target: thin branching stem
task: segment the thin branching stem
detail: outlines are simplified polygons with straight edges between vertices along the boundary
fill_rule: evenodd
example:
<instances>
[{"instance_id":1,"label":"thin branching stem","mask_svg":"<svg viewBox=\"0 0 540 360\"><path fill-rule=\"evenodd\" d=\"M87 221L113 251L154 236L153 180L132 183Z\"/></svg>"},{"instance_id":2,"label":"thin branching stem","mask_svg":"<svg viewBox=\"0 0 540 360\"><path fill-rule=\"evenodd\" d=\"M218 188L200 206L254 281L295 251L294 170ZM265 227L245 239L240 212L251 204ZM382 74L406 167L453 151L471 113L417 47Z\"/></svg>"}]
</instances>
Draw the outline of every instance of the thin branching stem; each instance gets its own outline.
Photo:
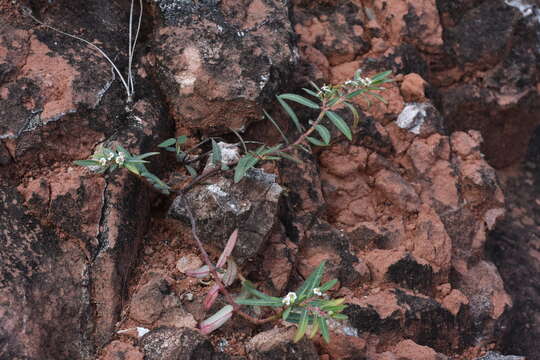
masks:
<instances>
[{"instance_id":1,"label":"thin branching stem","mask_svg":"<svg viewBox=\"0 0 540 360\"><path fill-rule=\"evenodd\" d=\"M281 314L275 314L269 317L262 319L257 319L242 311L230 293L226 288L220 278L217 269L211 261L207 252L198 235L196 220L188 199L183 191L180 195L182 202L186 210L191 226L192 235L203 258L205 265L207 265L216 283L219 287L220 291L224 296L227 301L233 308L234 312L243 318L255 324L263 324L278 319Z\"/></svg>"}]
</instances>

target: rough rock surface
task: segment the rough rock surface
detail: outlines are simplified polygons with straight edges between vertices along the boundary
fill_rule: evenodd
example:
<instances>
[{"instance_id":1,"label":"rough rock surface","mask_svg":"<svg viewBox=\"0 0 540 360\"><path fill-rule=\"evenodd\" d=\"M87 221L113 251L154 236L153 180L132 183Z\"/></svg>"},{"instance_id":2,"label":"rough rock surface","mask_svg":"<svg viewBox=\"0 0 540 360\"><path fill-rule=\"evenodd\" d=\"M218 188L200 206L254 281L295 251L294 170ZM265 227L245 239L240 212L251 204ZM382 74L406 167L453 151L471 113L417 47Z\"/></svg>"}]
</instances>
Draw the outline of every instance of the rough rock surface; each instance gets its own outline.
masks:
<instances>
[{"instance_id":1,"label":"rough rock surface","mask_svg":"<svg viewBox=\"0 0 540 360\"><path fill-rule=\"evenodd\" d=\"M268 359L301 360L315 360L319 358L315 347L311 341L304 339L297 343L292 342L295 331L296 330L292 328L285 331L279 328L274 329L259 333L251 339L247 346L249 359L258 360Z\"/></svg>"},{"instance_id":2,"label":"rough rock surface","mask_svg":"<svg viewBox=\"0 0 540 360\"><path fill-rule=\"evenodd\" d=\"M222 177L207 185L197 185L186 197L198 225L198 234L202 241L222 248L233 231L238 228L239 232L237 243L233 254L238 261L243 262L259 253L268 237L274 225L277 221L278 201L283 190L281 186L276 183L276 176L259 169L252 169L243 180L236 184L229 178ZM169 210L169 216L189 222L182 196L178 196Z\"/></svg>"},{"instance_id":3,"label":"rough rock surface","mask_svg":"<svg viewBox=\"0 0 540 360\"><path fill-rule=\"evenodd\" d=\"M156 23L153 36L155 44L154 70L178 128L198 129L207 132L226 130L230 127L240 131L251 120L261 119L260 104L271 97L290 72L295 61L291 39L292 31L285 0L202 1L194 3L174 0L158 0L154 6L154 16Z\"/></svg>"},{"instance_id":4,"label":"rough rock surface","mask_svg":"<svg viewBox=\"0 0 540 360\"><path fill-rule=\"evenodd\" d=\"M350 359L348 352L369 359L513 359L509 354L538 358L540 298L535 280L540 273L538 235L538 151L531 152L524 168L516 166L526 154L527 144L537 148L538 137L532 139L540 111L539 72L540 27L538 4L528 0L331 0L147 1L134 66L136 97L131 111L126 111L125 92L107 62L93 50L21 16L19 2L0 0L0 259L0 359L106 359L177 358L188 359L263 358ZM274 170L284 191L280 195L274 180L233 185L229 177L209 178L190 193L202 236L215 256L234 228L240 227L240 243L234 255L242 264L242 272L264 290L280 297L296 287L323 259L329 263L326 276L340 280L332 294L346 297L350 321L332 326L333 343L326 345L319 339L291 344L292 329L255 327L236 318L207 339L192 328L207 315L201 304L210 286L186 276L178 260L199 256L186 223L162 218L171 199L154 198L139 180L122 172L99 177L72 165L73 160L89 157L98 145L122 144L135 153L150 151L165 138L190 132L194 145L202 134L220 135L230 142L227 127L259 134L264 142L272 136L269 124L252 122L261 118L260 107L273 108L273 94L298 90L312 80L320 84L348 80L359 67L365 76L392 69L396 81L382 93L388 104L355 99L363 119L351 144L337 139L330 147L296 154L304 163L279 162ZM36 1L27 2L36 18L99 44L125 73L130 1ZM138 341L137 326L152 330ZM152 170L164 169L164 158L155 161ZM174 205L176 216L187 220L178 203ZM275 113L280 125L288 121ZM302 122L312 114L301 112Z\"/></svg>"},{"instance_id":5,"label":"rough rock surface","mask_svg":"<svg viewBox=\"0 0 540 360\"><path fill-rule=\"evenodd\" d=\"M143 350L145 355L145 359L152 360L205 360L217 358L212 345L204 336L192 329L185 328L161 327L150 332L141 338L140 345Z\"/></svg>"}]
</instances>

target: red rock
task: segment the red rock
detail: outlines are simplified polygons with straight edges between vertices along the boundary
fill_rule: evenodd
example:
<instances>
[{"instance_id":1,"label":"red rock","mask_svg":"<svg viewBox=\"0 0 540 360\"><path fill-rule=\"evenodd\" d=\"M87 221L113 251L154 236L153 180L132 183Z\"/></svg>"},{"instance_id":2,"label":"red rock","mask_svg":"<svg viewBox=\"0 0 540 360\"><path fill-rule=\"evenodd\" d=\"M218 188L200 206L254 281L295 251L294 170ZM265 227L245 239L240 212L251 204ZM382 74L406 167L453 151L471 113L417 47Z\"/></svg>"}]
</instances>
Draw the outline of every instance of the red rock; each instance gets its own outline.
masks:
<instances>
[{"instance_id":1,"label":"red rock","mask_svg":"<svg viewBox=\"0 0 540 360\"><path fill-rule=\"evenodd\" d=\"M407 74L404 78L400 88L402 96L406 102L421 102L425 100L425 96L424 92L426 84L426 82L420 75L413 73Z\"/></svg>"},{"instance_id":2,"label":"red rock","mask_svg":"<svg viewBox=\"0 0 540 360\"><path fill-rule=\"evenodd\" d=\"M403 340L394 347L393 351L400 359L409 360L438 360L437 352L432 349L426 346L422 346L417 344L413 341L409 340Z\"/></svg>"}]
</instances>

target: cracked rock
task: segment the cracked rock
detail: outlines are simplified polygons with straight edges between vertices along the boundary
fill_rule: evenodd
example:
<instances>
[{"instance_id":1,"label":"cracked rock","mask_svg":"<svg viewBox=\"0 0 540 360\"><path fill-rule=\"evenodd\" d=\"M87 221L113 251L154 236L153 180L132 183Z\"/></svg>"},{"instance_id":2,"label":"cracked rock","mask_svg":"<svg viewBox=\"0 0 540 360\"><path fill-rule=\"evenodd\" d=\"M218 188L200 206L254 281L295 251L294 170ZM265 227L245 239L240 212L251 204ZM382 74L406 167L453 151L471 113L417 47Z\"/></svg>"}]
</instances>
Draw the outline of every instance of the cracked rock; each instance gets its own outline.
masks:
<instances>
[{"instance_id":1,"label":"cracked rock","mask_svg":"<svg viewBox=\"0 0 540 360\"><path fill-rule=\"evenodd\" d=\"M283 190L281 186L276 183L276 176L267 173L259 169L252 169L242 181L236 184L230 179L222 177L213 183L208 185L201 184L192 189L187 196L198 225L198 234L203 242L223 247L232 232L237 228L239 229L238 241L233 254L240 263L257 254L264 244L277 220L278 201ZM189 222L184 204L181 198L177 197L169 210L169 216L183 221Z\"/></svg>"}]
</instances>

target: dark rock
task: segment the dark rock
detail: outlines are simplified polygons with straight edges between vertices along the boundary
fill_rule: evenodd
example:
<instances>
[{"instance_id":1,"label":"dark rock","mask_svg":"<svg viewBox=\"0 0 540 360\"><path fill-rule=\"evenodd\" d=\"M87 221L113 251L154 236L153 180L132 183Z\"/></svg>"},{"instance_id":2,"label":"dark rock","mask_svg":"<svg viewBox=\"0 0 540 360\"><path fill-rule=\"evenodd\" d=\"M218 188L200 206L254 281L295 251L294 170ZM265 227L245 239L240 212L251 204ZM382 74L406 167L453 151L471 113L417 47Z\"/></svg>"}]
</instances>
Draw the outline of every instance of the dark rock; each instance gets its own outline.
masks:
<instances>
[{"instance_id":1,"label":"dark rock","mask_svg":"<svg viewBox=\"0 0 540 360\"><path fill-rule=\"evenodd\" d=\"M502 355L501 353L497 352L490 351L485 355L474 360L526 360L526 358L521 356L509 355Z\"/></svg>"},{"instance_id":2,"label":"dark rock","mask_svg":"<svg viewBox=\"0 0 540 360\"><path fill-rule=\"evenodd\" d=\"M225 243L234 229L239 228L238 240L233 254L238 261L242 262L255 255L262 249L277 219L278 203L282 190L281 186L276 183L275 175L268 174L259 169L252 169L242 181L236 184L230 179L222 177L210 185L198 185L188 193L187 198L193 211L198 227L198 234L203 242L210 243L218 247L224 247ZM181 197L177 197L169 210L169 216L189 222L184 205Z\"/></svg>"},{"instance_id":3,"label":"dark rock","mask_svg":"<svg viewBox=\"0 0 540 360\"><path fill-rule=\"evenodd\" d=\"M230 127L239 130L244 128L248 121L261 119L259 104L273 96L281 81L288 76L295 61L291 39L291 30L286 3L280 0L263 1L245 0L238 2L223 2L213 1L191 2L168 0L160 0L155 4L154 14L156 21L154 36L156 58L154 72L160 80L159 84L169 105L170 111L178 127L208 131L223 131Z\"/></svg>"},{"instance_id":4,"label":"dark rock","mask_svg":"<svg viewBox=\"0 0 540 360\"><path fill-rule=\"evenodd\" d=\"M431 266L426 264L420 264L408 253L406 257L391 265L388 269L387 275L389 280L406 288L419 291L428 294L432 293L433 285L433 271Z\"/></svg>"},{"instance_id":5,"label":"dark rock","mask_svg":"<svg viewBox=\"0 0 540 360\"><path fill-rule=\"evenodd\" d=\"M186 328L160 327L144 335L140 340L140 346L144 352L146 360L206 360L219 359L212 345L209 340L198 332L192 329Z\"/></svg>"},{"instance_id":6,"label":"dark rock","mask_svg":"<svg viewBox=\"0 0 540 360\"><path fill-rule=\"evenodd\" d=\"M344 312L349 318L350 324L361 333L366 332L377 334L380 334L397 330L400 326L399 313L392 314L391 316L382 319L379 313L374 309L370 307L364 307L353 304L348 304L348 305Z\"/></svg>"}]
</instances>

